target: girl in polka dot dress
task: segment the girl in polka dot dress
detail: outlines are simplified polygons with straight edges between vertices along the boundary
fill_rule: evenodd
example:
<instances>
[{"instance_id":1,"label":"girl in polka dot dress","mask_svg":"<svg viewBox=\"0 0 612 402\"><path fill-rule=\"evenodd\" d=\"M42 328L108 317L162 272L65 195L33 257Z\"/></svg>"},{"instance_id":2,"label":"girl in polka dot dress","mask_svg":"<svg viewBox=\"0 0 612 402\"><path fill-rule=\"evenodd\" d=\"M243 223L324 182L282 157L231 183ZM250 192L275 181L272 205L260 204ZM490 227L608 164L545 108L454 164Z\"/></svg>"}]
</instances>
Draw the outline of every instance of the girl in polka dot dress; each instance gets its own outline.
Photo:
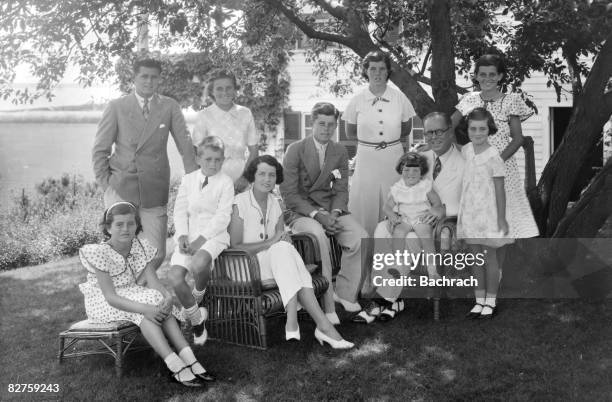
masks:
<instances>
[{"instance_id":1,"label":"girl in polka dot dress","mask_svg":"<svg viewBox=\"0 0 612 402\"><path fill-rule=\"evenodd\" d=\"M166 290L157 277L154 266L150 264L156 254L156 249L144 239L135 236L141 231L140 220L136 207L128 202L119 202L112 205L105 211L101 225L107 240L99 244L84 245L79 252L81 262L88 272L87 281L79 286L84 296L86 313L90 322L103 323L124 320L130 321L139 326L143 335L156 352L161 356L172 373L172 379L186 386L199 387L214 379L197 360L182 333L175 317L179 317L179 311L173 306L170 293Z\"/></svg>"},{"instance_id":2,"label":"girl in polka dot dress","mask_svg":"<svg viewBox=\"0 0 612 402\"><path fill-rule=\"evenodd\" d=\"M518 93L501 93L500 86L506 76L506 68L500 56L496 55L484 55L475 63L474 80L481 91L466 94L456 106L457 111L452 115L453 127L457 126L464 116L479 107L485 108L493 116L498 132L488 138L490 143L496 148L505 164L506 215L510 229L510 238L528 238L538 236L539 232L524 188L524 181L520 174L515 154L523 143L523 139L521 123L531 116L532 112Z\"/></svg>"}]
</instances>

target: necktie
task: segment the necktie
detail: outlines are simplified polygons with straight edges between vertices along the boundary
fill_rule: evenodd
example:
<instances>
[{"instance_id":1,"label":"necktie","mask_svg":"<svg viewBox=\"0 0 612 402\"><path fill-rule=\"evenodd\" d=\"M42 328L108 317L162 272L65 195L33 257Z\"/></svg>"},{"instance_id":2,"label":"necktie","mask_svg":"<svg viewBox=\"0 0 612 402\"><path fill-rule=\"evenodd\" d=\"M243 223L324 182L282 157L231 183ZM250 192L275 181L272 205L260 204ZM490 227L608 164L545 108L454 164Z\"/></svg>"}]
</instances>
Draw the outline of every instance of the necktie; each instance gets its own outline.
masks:
<instances>
[{"instance_id":1,"label":"necktie","mask_svg":"<svg viewBox=\"0 0 612 402\"><path fill-rule=\"evenodd\" d=\"M150 111L149 108L149 100L148 98L144 98L143 107L143 115L146 121L148 119Z\"/></svg>"},{"instance_id":2,"label":"necktie","mask_svg":"<svg viewBox=\"0 0 612 402\"><path fill-rule=\"evenodd\" d=\"M322 170L324 165L325 157L325 151L323 147L322 146L318 146L317 148L319 156L319 162L320 170Z\"/></svg>"},{"instance_id":3,"label":"necktie","mask_svg":"<svg viewBox=\"0 0 612 402\"><path fill-rule=\"evenodd\" d=\"M203 183L202 184L201 189L205 189L204 188L208 183L208 176L205 176L205 179Z\"/></svg>"},{"instance_id":4,"label":"necktie","mask_svg":"<svg viewBox=\"0 0 612 402\"><path fill-rule=\"evenodd\" d=\"M434 165L433 174L433 180L435 180L440 172L441 170L441 162L439 157L436 157Z\"/></svg>"}]
</instances>

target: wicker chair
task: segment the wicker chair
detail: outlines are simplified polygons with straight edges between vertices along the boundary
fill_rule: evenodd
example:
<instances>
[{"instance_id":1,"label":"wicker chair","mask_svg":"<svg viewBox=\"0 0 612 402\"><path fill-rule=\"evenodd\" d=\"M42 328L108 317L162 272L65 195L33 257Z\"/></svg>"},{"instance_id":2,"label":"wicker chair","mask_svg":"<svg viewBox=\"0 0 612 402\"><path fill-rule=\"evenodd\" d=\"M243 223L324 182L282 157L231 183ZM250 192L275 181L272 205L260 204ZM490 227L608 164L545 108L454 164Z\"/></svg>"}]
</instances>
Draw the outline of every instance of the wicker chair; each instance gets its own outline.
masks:
<instances>
[{"instance_id":1,"label":"wicker chair","mask_svg":"<svg viewBox=\"0 0 612 402\"><path fill-rule=\"evenodd\" d=\"M269 343L267 324L272 319L284 316L284 308L278 288L273 280L262 281L257 257L241 250L227 249L216 259L208 289L206 301L209 313L207 325L209 337L220 341L262 349L268 349ZM292 236L293 243L305 262L307 269L311 272L314 292L317 298L323 295L329 286L328 281L320 275L320 261L316 239L309 234L301 233Z\"/></svg>"}]
</instances>

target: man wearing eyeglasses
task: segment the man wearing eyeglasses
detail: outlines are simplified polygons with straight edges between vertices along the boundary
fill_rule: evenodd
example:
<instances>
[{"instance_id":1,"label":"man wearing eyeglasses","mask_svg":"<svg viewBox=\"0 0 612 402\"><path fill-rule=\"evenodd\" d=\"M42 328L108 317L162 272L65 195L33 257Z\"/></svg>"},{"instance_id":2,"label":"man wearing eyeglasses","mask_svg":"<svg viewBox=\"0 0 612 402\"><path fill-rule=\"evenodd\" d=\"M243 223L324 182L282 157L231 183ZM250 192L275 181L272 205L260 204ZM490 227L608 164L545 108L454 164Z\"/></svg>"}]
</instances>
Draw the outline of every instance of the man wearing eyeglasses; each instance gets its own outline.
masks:
<instances>
[{"instance_id":1,"label":"man wearing eyeglasses","mask_svg":"<svg viewBox=\"0 0 612 402\"><path fill-rule=\"evenodd\" d=\"M465 161L460 150L454 140L454 133L451 120L447 114L440 112L432 112L423 119L424 129L424 137L429 147L427 151L421 152L427 159L429 169L426 175L428 179L433 180L433 188L441 199L443 206L440 210L435 210L426 217L425 221L433 224L445 216L456 216L458 212ZM386 287L376 289L379 295L392 302L400 295L402 288L398 287ZM390 238L390 233L388 232L386 220L378 224L374 233L374 238ZM386 318L392 318L403 309L403 303L392 303L391 311L385 310ZM391 276L389 272L381 272L383 277ZM400 272L402 276L408 272ZM413 232L408 237L415 236ZM377 247L377 251L382 251Z\"/></svg>"},{"instance_id":2,"label":"man wearing eyeglasses","mask_svg":"<svg viewBox=\"0 0 612 402\"><path fill-rule=\"evenodd\" d=\"M434 182L433 188L439 195L445 208L444 215L434 217L439 218L445 215L448 216L457 216L458 210L465 162L460 150L454 142L454 133L450 118L447 114L440 112L434 112L427 115L424 119L424 136L430 150L423 152L428 161L428 170L427 177ZM432 215L430 219L434 218Z\"/></svg>"}]
</instances>

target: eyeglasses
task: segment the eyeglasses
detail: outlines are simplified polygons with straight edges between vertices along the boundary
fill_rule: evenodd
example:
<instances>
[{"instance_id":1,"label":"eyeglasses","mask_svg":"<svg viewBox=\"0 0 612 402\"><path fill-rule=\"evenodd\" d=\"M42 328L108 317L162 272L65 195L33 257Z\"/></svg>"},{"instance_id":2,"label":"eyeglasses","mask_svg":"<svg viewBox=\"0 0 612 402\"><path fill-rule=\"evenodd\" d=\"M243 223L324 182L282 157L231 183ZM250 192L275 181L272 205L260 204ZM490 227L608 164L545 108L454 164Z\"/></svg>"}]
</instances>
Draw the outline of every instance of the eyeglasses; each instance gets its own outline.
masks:
<instances>
[{"instance_id":1,"label":"eyeglasses","mask_svg":"<svg viewBox=\"0 0 612 402\"><path fill-rule=\"evenodd\" d=\"M424 137L427 139L431 139L432 137L441 138L450 128L451 127L446 127L448 128L426 131L424 133Z\"/></svg>"}]
</instances>

